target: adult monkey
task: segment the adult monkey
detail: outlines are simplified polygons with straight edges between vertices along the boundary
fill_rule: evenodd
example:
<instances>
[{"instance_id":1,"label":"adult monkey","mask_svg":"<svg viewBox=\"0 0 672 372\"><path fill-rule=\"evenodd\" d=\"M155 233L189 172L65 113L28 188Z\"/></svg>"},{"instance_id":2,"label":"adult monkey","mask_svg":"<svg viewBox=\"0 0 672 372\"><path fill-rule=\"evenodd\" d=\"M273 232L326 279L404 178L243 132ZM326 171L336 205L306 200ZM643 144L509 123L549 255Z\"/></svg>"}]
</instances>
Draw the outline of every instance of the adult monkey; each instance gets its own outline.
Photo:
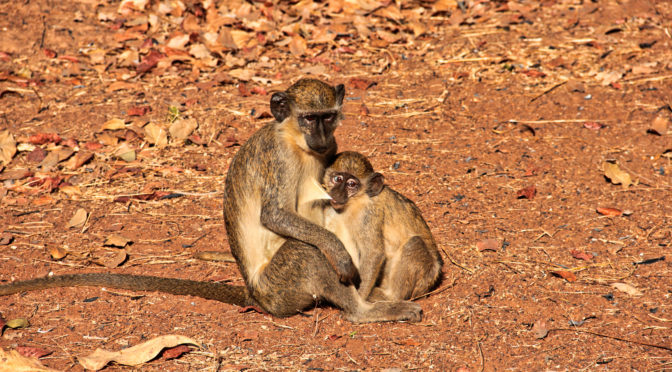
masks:
<instances>
[{"instance_id":1,"label":"adult monkey","mask_svg":"<svg viewBox=\"0 0 672 372\"><path fill-rule=\"evenodd\" d=\"M81 286L105 286L135 290L156 291L180 295L191 295L243 306L257 304L276 317L293 315L322 298L343 309L346 319L357 322L405 320L418 321L422 317L419 305L404 301L370 303L360 298L355 287L347 284L357 281L358 273L348 253L337 237L315 223L323 223L323 210L314 193L318 180L322 177L327 159L335 154L337 147L332 133L340 121L344 89L342 85L334 87L314 79L301 79L286 91L275 93L271 99L271 110L276 120L260 129L240 149L231 163L225 185L224 215L231 249L246 283L246 287L163 277L104 273L63 275L22 281L0 286L0 295L56 287Z\"/></svg>"},{"instance_id":2,"label":"adult monkey","mask_svg":"<svg viewBox=\"0 0 672 372\"><path fill-rule=\"evenodd\" d=\"M343 310L346 318L356 322L403 320L419 321L421 316L421 307L410 302L388 302L370 303L360 298L353 284L358 282L358 274L350 256L338 238L323 227L324 212L319 201L315 202L314 189L322 177L328 160L336 153L337 147L333 133L342 118L341 108L345 92L343 85L331 86L316 79L302 79L283 92L276 92L271 98L271 111L276 120L259 130L244 144L233 159L227 176L225 190L224 215L231 250L240 268L251 296L269 313L279 316L292 315L313 304L320 299L325 299Z\"/></svg>"}]
</instances>

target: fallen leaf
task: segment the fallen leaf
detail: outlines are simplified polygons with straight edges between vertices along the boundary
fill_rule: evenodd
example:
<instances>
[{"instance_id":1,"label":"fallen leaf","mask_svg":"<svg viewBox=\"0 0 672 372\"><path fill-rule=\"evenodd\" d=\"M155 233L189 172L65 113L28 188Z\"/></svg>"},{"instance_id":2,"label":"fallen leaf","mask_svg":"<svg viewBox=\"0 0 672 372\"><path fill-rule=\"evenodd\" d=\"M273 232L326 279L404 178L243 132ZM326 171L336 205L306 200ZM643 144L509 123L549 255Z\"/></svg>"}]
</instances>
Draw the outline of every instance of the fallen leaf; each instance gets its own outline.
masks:
<instances>
[{"instance_id":1,"label":"fallen leaf","mask_svg":"<svg viewBox=\"0 0 672 372\"><path fill-rule=\"evenodd\" d=\"M141 62L137 66L136 71L139 73L143 73L147 72L153 68L157 65L159 61L166 56L155 50L151 50L150 53L142 57Z\"/></svg>"},{"instance_id":2,"label":"fallen leaf","mask_svg":"<svg viewBox=\"0 0 672 372\"><path fill-rule=\"evenodd\" d=\"M180 345L175 347L169 348L164 350L162 354L162 359L168 360L177 358L186 353L189 353L191 350L191 348L185 345Z\"/></svg>"},{"instance_id":3,"label":"fallen leaf","mask_svg":"<svg viewBox=\"0 0 672 372\"><path fill-rule=\"evenodd\" d=\"M212 251L202 251L200 252L196 252L194 255L195 258L206 261L232 262L236 262L233 256L230 252Z\"/></svg>"},{"instance_id":4,"label":"fallen leaf","mask_svg":"<svg viewBox=\"0 0 672 372\"><path fill-rule=\"evenodd\" d=\"M609 162L605 162L603 165L604 175L614 184L622 184L623 188L627 188L632 182L631 177L628 173L623 171L619 168L618 164Z\"/></svg>"},{"instance_id":5,"label":"fallen leaf","mask_svg":"<svg viewBox=\"0 0 672 372\"><path fill-rule=\"evenodd\" d=\"M24 318L16 318L6 322L6 326L10 328L15 329L28 328L29 324L28 320Z\"/></svg>"},{"instance_id":6,"label":"fallen leaf","mask_svg":"<svg viewBox=\"0 0 672 372\"><path fill-rule=\"evenodd\" d=\"M604 125L600 123L596 122L584 122L583 125L586 128L597 131L604 127Z\"/></svg>"},{"instance_id":7,"label":"fallen leaf","mask_svg":"<svg viewBox=\"0 0 672 372\"><path fill-rule=\"evenodd\" d=\"M9 164L16 153L17 149L16 148L16 142L12 134L7 130L0 132L0 163Z\"/></svg>"},{"instance_id":8,"label":"fallen leaf","mask_svg":"<svg viewBox=\"0 0 672 372\"><path fill-rule=\"evenodd\" d=\"M106 246L111 246L123 248L131 242L133 242L131 240L123 236L117 234L113 234L109 236L108 236L105 241L103 245Z\"/></svg>"},{"instance_id":9,"label":"fallen leaf","mask_svg":"<svg viewBox=\"0 0 672 372\"><path fill-rule=\"evenodd\" d=\"M361 78L351 78L348 83L351 88L365 90L377 84L377 83L370 80L365 79Z\"/></svg>"},{"instance_id":10,"label":"fallen leaf","mask_svg":"<svg viewBox=\"0 0 672 372\"><path fill-rule=\"evenodd\" d=\"M501 246L501 245L498 240L492 239L486 239L476 243L476 245L479 251L494 251L496 252Z\"/></svg>"},{"instance_id":11,"label":"fallen leaf","mask_svg":"<svg viewBox=\"0 0 672 372\"><path fill-rule=\"evenodd\" d=\"M520 73L524 74L524 75L535 78L542 78L546 76L546 74L545 73L535 69L527 69L525 70L521 70Z\"/></svg>"},{"instance_id":12,"label":"fallen leaf","mask_svg":"<svg viewBox=\"0 0 672 372\"><path fill-rule=\"evenodd\" d=\"M117 118L113 118L115 119L111 119L104 123L102 127L101 126L101 130L113 130L126 129L126 126L124 120Z\"/></svg>"},{"instance_id":13,"label":"fallen leaf","mask_svg":"<svg viewBox=\"0 0 672 372\"><path fill-rule=\"evenodd\" d=\"M516 197L520 199L521 198L533 199L536 195L536 187L533 185L524 188L517 191L516 196Z\"/></svg>"},{"instance_id":14,"label":"fallen leaf","mask_svg":"<svg viewBox=\"0 0 672 372\"><path fill-rule=\"evenodd\" d=\"M10 170L7 170L2 173L0 173L0 181L11 180L18 180L33 176L33 172L27 169L14 169Z\"/></svg>"},{"instance_id":15,"label":"fallen leaf","mask_svg":"<svg viewBox=\"0 0 672 372\"><path fill-rule=\"evenodd\" d=\"M669 122L670 121L666 118L662 116L657 116L653 121L650 128L646 131L649 133L657 134L658 135L662 135L660 136L667 134L667 130Z\"/></svg>"},{"instance_id":16,"label":"fallen leaf","mask_svg":"<svg viewBox=\"0 0 672 372\"><path fill-rule=\"evenodd\" d=\"M165 147L168 143L168 139L166 130L158 125L154 123L149 123L143 128L145 133L145 137L149 143L159 148Z\"/></svg>"},{"instance_id":17,"label":"fallen leaf","mask_svg":"<svg viewBox=\"0 0 672 372\"><path fill-rule=\"evenodd\" d=\"M36 347L22 346L18 346L15 350L20 354L25 357L34 358L39 358L52 354L52 352L42 348Z\"/></svg>"},{"instance_id":18,"label":"fallen leaf","mask_svg":"<svg viewBox=\"0 0 672 372\"><path fill-rule=\"evenodd\" d=\"M614 208L602 207L597 207L596 210L598 213L607 216L620 216L622 215L622 211L618 209Z\"/></svg>"},{"instance_id":19,"label":"fallen leaf","mask_svg":"<svg viewBox=\"0 0 672 372\"><path fill-rule=\"evenodd\" d=\"M116 250L112 251L108 250L98 250L93 253L94 258L93 262L99 265L109 268L114 268L118 267L126 261L127 257L127 253L123 250Z\"/></svg>"},{"instance_id":20,"label":"fallen leaf","mask_svg":"<svg viewBox=\"0 0 672 372\"><path fill-rule=\"evenodd\" d=\"M630 295L633 296L639 296L644 294L641 291L634 287L628 284L622 283L612 283L611 286L612 287L620 291Z\"/></svg>"},{"instance_id":21,"label":"fallen leaf","mask_svg":"<svg viewBox=\"0 0 672 372\"><path fill-rule=\"evenodd\" d=\"M198 126L198 124L196 120L192 118L187 119L179 119L172 123L169 129L169 132L172 138L181 141L185 140Z\"/></svg>"},{"instance_id":22,"label":"fallen leaf","mask_svg":"<svg viewBox=\"0 0 672 372\"><path fill-rule=\"evenodd\" d=\"M47 154L47 151L40 147L35 147L33 150L26 155L26 161L34 163L38 163L42 162L45 158Z\"/></svg>"},{"instance_id":23,"label":"fallen leaf","mask_svg":"<svg viewBox=\"0 0 672 372\"><path fill-rule=\"evenodd\" d=\"M619 80L623 76L623 72L611 71L603 71L596 74L595 79L600 82L601 86L607 86Z\"/></svg>"},{"instance_id":24,"label":"fallen leaf","mask_svg":"<svg viewBox=\"0 0 672 372\"><path fill-rule=\"evenodd\" d=\"M6 351L2 348L0 348L0 361L3 361L0 365L0 372L58 372L56 370L45 367L37 359L23 356L15 350Z\"/></svg>"},{"instance_id":25,"label":"fallen leaf","mask_svg":"<svg viewBox=\"0 0 672 372\"><path fill-rule=\"evenodd\" d=\"M298 35L295 35L291 40L289 44L290 51L295 57L299 57L305 54L307 48L307 44L306 40L302 37Z\"/></svg>"},{"instance_id":26,"label":"fallen leaf","mask_svg":"<svg viewBox=\"0 0 672 372\"><path fill-rule=\"evenodd\" d=\"M129 109L128 108L127 115L132 116L143 116L152 110L150 106L136 106L138 107L133 107Z\"/></svg>"},{"instance_id":27,"label":"fallen leaf","mask_svg":"<svg viewBox=\"0 0 672 372\"><path fill-rule=\"evenodd\" d=\"M162 349L176 346L182 344L190 344L195 345L200 348L199 344L190 338L178 335L164 335L134 346L115 352L106 351L101 349L97 349L92 354L78 358L79 363L86 369L95 370L99 370L106 366L109 362L113 361L119 364L133 366L142 364L155 358Z\"/></svg>"},{"instance_id":28,"label":"fallen leaf","mask_svg":"<svg viewBox=\"0 0 672 372\"><path fill-rule=\"evenodd\" d=\"M577 259L580 259L588 261L592 259L594 257L593 254L585 252L586 251L572 250L570 252L573 257Z\"/></svg>"},{"instance_id":29,"label":"fallen leaf","mask_svg":"<svg viewBox=\"0 0 672 372\"><path fill-rule=\"evenodd\" d=\"M57 261L67 256L68 253L63 247L59 246L50 246L48 250L50 255L52 259Z\"/></svg>"},{"instance_id":30,"label":"fallen leaf","mask_svg":"<svg viewBox=\"0 0 672 372\"><path fill-rule=\"evenodd\" d=\"M13 237L11 233L7 232L3 232L1 233L0 234L0 245L6 245L10 244L13 240Z\"/></svg>"},{"instance_id":31,"label":"fallen leaf","mask_svg":"<svg viewBox=\"0 0 672 372\"><path fill-rule=\"evenodd\" d=\"M35 206L42 206L50 204L54 202L55 200L50 195L46 194L45 194L33 200L31 204Z\"/></svg>"},{"instance_id":32,"label":"fallen leaf","mask_svg":"<svg viewBox=\"0 0 672 372\"><path fill-rule=\"evenodd\" d=\"M130 147L127 142L123 142L119 147L114 153L114 155L123 160L127 162L130 162L135 161L136 157L136 153L134 149Z\"/></svg>"},{"instance_id":33,"label":"fallen leaf","mask_svg":"<svg viewBox=\"0 0 672 372\"><path fill-rule=\"evenodd\" d=\"M39 133L32 135L28 138L27 142L36 145L40 145L48 143L59 143L62 139L58 134L54 133Z\"/></svg>"},{"instance_id":34,"label":"fallen leaf","mask_svg":"<svg viewBox=\"0 0 672 372\"><path fill-rule=\"evenodd\" d=\"M542 339L546 337L548 333L547 325L545 320L538 320L533 324L532 331L536 339Z\"/></svg>"},{"instance_id":35,"label":"fallen leaf","mask_svg":"<svg viewBox=\"0 0 672 372\"><path fill-rule=\"evenodd\" d=\"M568 281L569 282L573 282L577 280L576 276L573 272L569 271L561 270L557 270L559 271L552 271L551 274L562 278Z\"/></svg>"},{"instance_id":36,"label":"fallen leaf","mask_svg":"<svg viewBox=\"0 0 672 372\"><path fill-rule=\"evenodd\" d=\"M94 157L93 153L88 152L84 151L80 151L72 158L67 162L65 164L67 168L71 170L75 170L77 169L88 162Z\"/></svg>"},{"instance_id":37,"label":"fallen leaf","mask_svg":"<svg viewBox=\"0 0 672 372\"><path fill-rule=\"evenodd\" d=\"M79 208L75 213L66 226L66 230L67 229L74 227L78 228L83 227L88 217L88 214L86 210L82 208Z\"/></svg>"}]
</instances>

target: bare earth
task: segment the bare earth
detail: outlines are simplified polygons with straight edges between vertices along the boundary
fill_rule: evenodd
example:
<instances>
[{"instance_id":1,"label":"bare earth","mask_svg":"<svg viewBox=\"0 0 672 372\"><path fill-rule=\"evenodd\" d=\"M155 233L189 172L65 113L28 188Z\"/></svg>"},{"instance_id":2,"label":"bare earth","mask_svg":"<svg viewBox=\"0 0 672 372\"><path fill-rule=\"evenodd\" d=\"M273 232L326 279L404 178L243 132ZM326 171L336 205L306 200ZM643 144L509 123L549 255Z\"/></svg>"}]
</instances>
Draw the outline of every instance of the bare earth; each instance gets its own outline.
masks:
<instances>
[{"instance_id":1,"label":"bare earth","mask_svg":"<svg viewBox=\"0 0 672 372\"><path fill-rule=\"evenodd\" d=\"M377 1L315 3L155 1L139 5L86 1L0 1L0 135L10 133L20 150L5 165L0 156L0 283L54 274L93 272L135 273L243 284L235 263L195 260L197 251L229 251L221 210L223 185L229 163L241 143L269 120L269 95L306 75L346 85L345 121L336 133L340 149L364 152L392 187L416 202L431 227L445 262L443 280L436 292L418 301L424 312L422 323L353 324L341 318L337 309L324 305L290 318L278 318L199 298L92 288L53 289L0 298L0 313L5 320L27 318L28 328L4 329L0 344L6 350L28 345L52 352L39 361L54 369L82 371L76 359L99 348L116 351L164 334L180 334L197 340L203 347L171 360L159 358L137 368L148 371L301 370L624 370L657 371L672 369L672 86L672 3L665 1L479 1L397 4ZM183 119L195 119L199 126L187 142L170 133L167 146L151 132L152 124L164 130ZM132 241L124 248L103 245L113 233ZM80 207L88 212L84 225L67 226ZM121 119L124 129L103 129L114 118ZM135 369L111 363L107 371ZM135 149L136 160L120 156Z\"/></svg>"}]
</instances>

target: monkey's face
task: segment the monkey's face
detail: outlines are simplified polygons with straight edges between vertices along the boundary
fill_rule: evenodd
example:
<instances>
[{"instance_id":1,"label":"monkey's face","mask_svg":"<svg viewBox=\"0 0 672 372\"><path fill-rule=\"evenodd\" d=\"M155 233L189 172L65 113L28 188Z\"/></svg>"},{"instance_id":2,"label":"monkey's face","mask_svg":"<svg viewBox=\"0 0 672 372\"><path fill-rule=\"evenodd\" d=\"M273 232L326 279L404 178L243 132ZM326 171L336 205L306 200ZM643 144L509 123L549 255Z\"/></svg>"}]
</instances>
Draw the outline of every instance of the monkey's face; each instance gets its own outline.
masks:
<instances>
[{"instance_id":1,"label":"monkey's face","mask_svg":"<svg viewBox=\"0 0 672 372\"><path fill-rule=\"evenodd\" d=\"M339 111L316 112L301 114L297 116L299 127L304 136L306 143L311 150L319 154L324 154L336 148L336 143L333 134L339 119Z\"/></svg>"},{"instance_id":2,"label":"monkey's face","mask_svg":"<svg viewBox=\"0 0 672 372\"><path fill-rule=\"evenodd\" d=\"M336 211L340 212L344 210L349 199L356 196L361 189L361 183L359 179L351 174L344 172L329 172L325 178L327 178L327 190L332 199L330 201L332 206Z\"/></svg>"}]
</instances>

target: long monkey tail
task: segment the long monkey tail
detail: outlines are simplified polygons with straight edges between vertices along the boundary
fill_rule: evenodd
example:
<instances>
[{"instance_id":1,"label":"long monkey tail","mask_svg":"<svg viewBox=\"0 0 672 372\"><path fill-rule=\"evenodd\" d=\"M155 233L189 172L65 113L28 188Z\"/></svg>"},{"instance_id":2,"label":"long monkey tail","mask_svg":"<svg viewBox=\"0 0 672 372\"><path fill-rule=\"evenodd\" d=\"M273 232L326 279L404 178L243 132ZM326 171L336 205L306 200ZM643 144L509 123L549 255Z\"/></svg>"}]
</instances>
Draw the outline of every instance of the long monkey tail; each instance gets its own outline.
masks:
<instances>
[{"instance_id":1,"label":"long monkey tail","mask_svg":"<svg viewBox=\"0 0 672 372\"><path fill-rule=\"evenodd\" d=\"M177 295L189 295L222 302L243 307L248 306L258 306L245 286L236 286L222 283L204 282L185 279L178 279L150 276L123 274L95 273L60 275L15 282L7 285L0 285L0 296L8 295L22 292L61 287L91 286L106 287L139 291L155 291Z\"/></svg>"}]
</instances>

